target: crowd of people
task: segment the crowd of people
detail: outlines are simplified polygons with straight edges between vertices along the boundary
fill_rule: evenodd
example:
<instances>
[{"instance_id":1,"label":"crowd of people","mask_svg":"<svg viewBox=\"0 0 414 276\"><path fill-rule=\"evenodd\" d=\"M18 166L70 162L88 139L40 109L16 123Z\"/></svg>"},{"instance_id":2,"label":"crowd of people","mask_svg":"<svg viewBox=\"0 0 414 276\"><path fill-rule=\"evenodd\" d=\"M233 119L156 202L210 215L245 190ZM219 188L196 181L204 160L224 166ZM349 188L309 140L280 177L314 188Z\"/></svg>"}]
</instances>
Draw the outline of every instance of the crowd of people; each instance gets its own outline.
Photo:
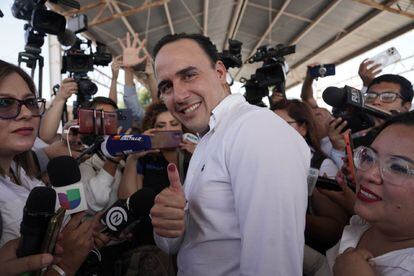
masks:
<instances>
[{"instance_id":1,"label":"crowd of people","mask_svg":"<svg viewBox=\"0 0 414 276\"><path fill-rule=\"evenodd\" d=\"M270 109L249 104L241 94L231 94L226 69L210 39L202 35L181 33L163 37L154 48L153 59L140 53L145 42L139 44L137 34L120 41L124 54L113 59L111 87L107 97L95 97L82 108L112 112L118 111L116 86L119 70L125 70L124 102L134 118L131 129L118 129L118 134L141 133L150 137L159 131L179 131L197 136L196 141L183 140L177 148L154 149L110 157L98 151L84 155L84 151L96 138L96 134L81 134L76 120L69 120L58 135L58 129L67 98L79 91L76 81L70 78L64 79L57 94L46 109L46 101L37 97L33 81L21 68L0 60L0 195L1 228L0 235L0 275L19 275L25 272L43 270L44 275L334 275L414 275L414 112L410 111L413 98L413 87L409 80L399 75L381 74L380 66L368 60L362 62L358 71L364 85L362 91L366 105L391 115L387 120L370 115L374 126L352 134L344 118L334 117L329 110L319 107L314 97L313 78L308 72L305 78L300 99L289 99L285 93L275 90L269 98ZM17 258L24 207L31 191L37 186L51 186L46 170L49 161L58 156L71 156L79 159L81 182L85 191L88 210L67 217L53 252ZM126 200L142 189L149 188L157 194L150 212L120 236L114 236L102 230L101 214L120 199ZM152 102L145 108L139 103L134 82L134 66L146 62L144 84L150 92ZM355 138L354 157L347 158L345 135ZM89 257L91 251L100 253L100 260L91 273Z\"/></svg>"}]
</instances>

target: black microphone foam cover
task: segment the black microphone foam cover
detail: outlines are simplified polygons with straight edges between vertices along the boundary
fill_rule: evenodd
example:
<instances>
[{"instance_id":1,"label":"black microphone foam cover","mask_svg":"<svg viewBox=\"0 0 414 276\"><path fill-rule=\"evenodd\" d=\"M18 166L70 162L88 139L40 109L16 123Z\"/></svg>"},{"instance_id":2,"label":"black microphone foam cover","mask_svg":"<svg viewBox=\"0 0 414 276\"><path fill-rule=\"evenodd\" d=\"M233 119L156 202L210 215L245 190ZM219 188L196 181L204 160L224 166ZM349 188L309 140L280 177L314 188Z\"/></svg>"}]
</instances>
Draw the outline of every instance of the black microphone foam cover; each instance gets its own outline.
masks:
<instances>
[{"instance_id":1,"label":"black microphone foam cover","mask_svg":"<svg viewBox=\"0 0 414 276\"><path fill-rule=\"evenodd\" d=\"M77 161L73 157L67 156L60 156L54 158L50 160L47 166L47 171L49 176L50 182L53 187L61 187L73 184L79 182L81 179L81 175Z\"/></svg>"},{"instance_id":2,"label":"black microphone foam cover","mask_svg":"<svg viewBox=\"0 0 414 276\"><path fill-rule=\"evenodd\" d=\"M347 95L343 89L336 87L329 87L324 90L324 91L322 95L323 100L329 105L333 107L341 108L342 107L346 104L347 96Z\"/></svg>"},{"instance_id":3,"label":"black microphone foam cover","mask_svg":"<svg viewBox=\"0 0 414 276\"><path fill-rule=\"evenodd\" d=\"M16 252L17 256L21 257L40 253L41 245L49 223L50 219L54 214L56 199L56 193L52 188L46 187L34 187L31 191L26 202L23 212L23 217L20 228L21 237L18 248Z\"/></svg>"},{"instance_id":4,"label":"black microphone foam cover","mask_svg":"<svg viewBox=\"0 0 414 276\"><path fill-rule=\"evenodd\" d=\"M58 41L64 46L73 46L76 42L76 36L71 30L67 29L66 28L64 32L59 34L58 37Z\"/></svg>"},{"instance_id":5,"label":"black microphone foam cover","mask_svg":"<svg viewBox=\"0 0 414 276\"><path fill-rule=\"evenodd\" d=\"M150 188L144 187L132 195L131 195L129 199L129 209L136 218L144 217L149 215L150 211L154 204L154 200L156 196L156 195L155 191Z\"/></svg>"},{"instance_id":6,"label":"black microphone foam cover","mask_svg":"<svg viewBox=\"0 0 414 276\"><path fill-rule=\"evenodd\" d=\"M38 187L34 187L29 194L29 195L24 208L30 214L34 213L35 214L39 214L43 213L47 214L52 212L53 213L55 209L56 199L56 193L54 189L47 187L40 186Z\"/></svg>"}]
</instances>

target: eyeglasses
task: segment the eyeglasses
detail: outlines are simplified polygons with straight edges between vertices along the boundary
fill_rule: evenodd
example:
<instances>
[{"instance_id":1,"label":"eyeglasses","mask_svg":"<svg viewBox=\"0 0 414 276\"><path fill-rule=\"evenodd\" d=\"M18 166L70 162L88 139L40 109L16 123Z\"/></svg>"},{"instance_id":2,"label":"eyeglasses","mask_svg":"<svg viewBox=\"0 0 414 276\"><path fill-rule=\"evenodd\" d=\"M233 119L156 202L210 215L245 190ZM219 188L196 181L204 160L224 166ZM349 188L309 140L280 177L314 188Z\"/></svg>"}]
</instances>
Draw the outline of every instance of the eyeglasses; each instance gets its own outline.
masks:
<instances>
[{"instance_id":1,"label":"eyeglasses","mask_svg":"<svg viewBox=\"0 0 414 276\"><path fill-rule=\"evenodd\" d=\"M374 102L377 97L379 97L380 101L384 103L391 103L395 101L398 98L404 99L401 95L395 92L387 92L379 93L371 91L369 91L364 95L365 99L365 102L370 103Z\"/></svg>"},{"instance_id":2,"label":"eyeglasses","mask_svg":"<svg viewBox=\"0 0 414 276\"><path fill-rule=\"evenodd\" d=\"M25 105L31 112L33 117L39 117L43 115L45 111L45 106L46 100L44 99L32 98L28 98L23 100L19 100L14 98L0 98L0 119L14 119L19 115L21 111L22 105Z\"/></svg>"},{"instance_id":3,"label":"eyeglasses","mask_svg":"<svg viewBox=\"0 0 414 276\"><path fill-rule=\"evenodd\" d=\"M395 185L401 185L406 182L410 178L414 178L414 171L412 163L399 157L394 156L390 156L383 160L379 160L378 156L372 148L362 146L357 148L354 156L354 160L355 166L358 170L365 171L370 169L379 164L381 175L383 179Z\"/></svg>"}]
</instances>

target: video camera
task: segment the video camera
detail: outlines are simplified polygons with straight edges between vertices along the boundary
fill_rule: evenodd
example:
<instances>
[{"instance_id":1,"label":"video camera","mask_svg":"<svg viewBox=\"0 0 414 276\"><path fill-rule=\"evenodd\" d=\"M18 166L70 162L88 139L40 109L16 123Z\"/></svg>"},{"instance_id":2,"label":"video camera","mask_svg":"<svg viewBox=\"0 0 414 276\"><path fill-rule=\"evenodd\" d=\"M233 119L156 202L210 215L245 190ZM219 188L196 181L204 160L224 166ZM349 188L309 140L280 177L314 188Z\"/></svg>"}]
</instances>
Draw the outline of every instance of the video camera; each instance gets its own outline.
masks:
<instances>
[{"instance_id":1,"label":"video camera","mask_svg":"<svg viewBox=\"0 0 414 276\"><path fill-rule=\"evenodd\" d=\"M390 118L393 114L376 108L365 103L365 98L361 91L349 86L344 86L343 88L333 87L329 87L325 89L322 95L323 100L329 105L333 107L332 112L335 117L341 117L347 121L347 125L351 130L352 134L375 126L374 118L386 119Z\"/></svg>"},{"instance_id":2,"label":"video camera","mask_svg":"<svg viewBox=\"0 0 414 276\"><path fill-rule=\"evenodd\" d=\"M112 59L112 55L107 51L107 47L104 43L96 42L96 51L93 53L91 40L83 40L79 37L75 37L75 41L72 46L72 47L65 51L62 60L62 65L61 74L69 72L69 76L74 79L78 86L77 98L73 105L74 117L77 118L77 106L84 106L98 90L97 85L91 81L87 74L89 72L94 70L94 65L101 66L108 66ZM77 33L87 29L87 19L85 15L72 18L68 25L72 32ZM78 21L73 26L72 21ZM82 21L82 25L78 23Z\"/></svg>"},{"instance_id":3,"label":"video camera","mask_svg":"<svg viewBox=\"0 0 414 276\"><path fill-rule=\"evenodd\" d=\"M260 106L266 106L262 101L262 97L269 96L269 86L276 86L279 92L284 93L285 91L285 80L288 69L284 56L295 53L296 45L286 46L282 44L278 44L274 48L270 46L266 45L259 47L254 55L249 58L248 62L251 63L259 62L263 61L263 65L256 70L255 74L251 75L249 80L242 78L241 82L245 83L245 98L249 103Z\"/></svg>"},{"instance_id":4,"label":"video camera","mask_svg":"<svg viewBox=\"0 0 414 276\"><path fill-rule=\"evenodd\" d=\"M219 54L219 58L223 63L228 71L229 68L237 68L241 67L242 63L242 57L241 52L242 42L235 40L230 39L228 40L229 46L229 50L223 50L223 52Z\"/></svg>"},{"instance_id":5,"label":"video camera","mask_svg":"<svg viewBox=\"0 0 414 276\"><path fill-rule=\"evenodd\" d=\"M31 77L33 78L37 63L39 63L39 78L38 85L39 97L41 97L42 85L42 72L44 61L42 56L40 55L46 34L50 34L60 36L65 33L66 21L65 17L52 11L47 10L45 4L46 0L15 0L12 5L11 10L14 17L28 21L24 26L25 34L25 51L19 53L18 60L18 64L26 63L27 67L31 68ZM80 8L79 2L72 0L53 0L52 3L61 4L78 9Z\"/></svg>"}]
</instances>

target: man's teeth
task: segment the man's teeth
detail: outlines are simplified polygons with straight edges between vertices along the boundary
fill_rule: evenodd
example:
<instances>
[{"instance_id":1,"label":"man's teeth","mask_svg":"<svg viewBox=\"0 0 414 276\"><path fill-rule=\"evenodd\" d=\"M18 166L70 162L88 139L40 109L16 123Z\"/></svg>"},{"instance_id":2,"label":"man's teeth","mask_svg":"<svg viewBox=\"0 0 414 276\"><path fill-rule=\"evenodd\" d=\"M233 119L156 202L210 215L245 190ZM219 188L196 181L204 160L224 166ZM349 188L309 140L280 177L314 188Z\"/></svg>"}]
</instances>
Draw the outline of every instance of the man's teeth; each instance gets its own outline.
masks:
<instances>
[{"instance_id":1,"label":"man's teeth","mask_svg":"<svg viewBox=\"0 0 414 276\"><path fill-rule=\"evenodd\" d=\"M373 200L377 200L379 199L375 196L361 189L362 190L360 190L363 195L368 198Z\"/></svg>"},{"instance_id":2,"label":"man's teeth","mask_svg":"<svg viewBox=\"0 0 414 276\"><path fill-rule=\"evenodd\" d=\"M193 111L200 106L200 103L196 103L198 104L195 104L185 109L183 112L186 114Z\"/></svg>"}]
</instances>

